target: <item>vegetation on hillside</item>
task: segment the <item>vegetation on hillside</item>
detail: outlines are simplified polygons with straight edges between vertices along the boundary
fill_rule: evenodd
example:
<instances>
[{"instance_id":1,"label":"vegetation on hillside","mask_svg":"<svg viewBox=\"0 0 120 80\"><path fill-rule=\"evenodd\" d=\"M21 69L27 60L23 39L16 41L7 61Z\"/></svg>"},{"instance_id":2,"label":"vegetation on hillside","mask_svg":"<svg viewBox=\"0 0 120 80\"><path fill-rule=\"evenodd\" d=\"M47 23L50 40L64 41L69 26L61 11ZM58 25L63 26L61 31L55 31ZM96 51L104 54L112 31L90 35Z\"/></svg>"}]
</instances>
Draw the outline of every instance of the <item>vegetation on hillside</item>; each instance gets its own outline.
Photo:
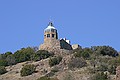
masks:
<instances>
[{"instance_id":1,"label":"vegetation on hillside","mask_svg":"<svg viewBox=\"0 0 120 80\"><path fill-rule=\"evenodd\" d=\"M0 75L6 73L7 72L4 66L0 66Z\"/></svg>"},{"instance_id":2,"label":"vegetation on hillside","mask_svg":"<svg viewBox=\"0 0 120 80\"><path fill-rule=\"evenodd\" d=\"M59 80L56 78L52 78L44 76L37 79L38 80Z\"/></svg>"},{"instance_id":3,"label":"vegetation on hillside","mask_svg":"<svg viewBox=\"0 0 120 80\"><path fill-rule=\"evenodd\" d=\"M44 50L34 51L34 49L29 47L27 48L22 48L21 50L17 50L14 54L11 52L7 52L4 54L0 54L0 66L7 66L16 64L21 62L28 61L38 61L42 59L45 59L51 56L53 56L53 53L49 53L49 52Z\"/></svg>"},{"instance_id":4,"label":"vegetation on hillside","mask_svg":"<svg viewBox=\"0 0 120 80\"><path fill-rule=\"evenodd\" d=\"M87 69L90 74L92 74L91 79L94 80L108 80L108 74L116 75L116 67L120 65L120 57L117 51L113 48L109 46L93 46L89 48L81 48L73 50L72 57L66 64L68 68L68 70L71 70L80 69L84 67ZM52 69L50 73L48 73L43 77L42 77L37 80L55 80L49 77L51 77L57 72L59 72L59 69L53 67L57 67L54 65L56 65L65 60L61 60L64 59L63 56L57 56L52 53L47 52L49 51L41 50L37 51L32 48L28 47L29 48L22 48L21 50L17 50L15 53L9 52L3 53L5 54L0 54L0 75L5 73L7 72L5 68L7 66L15 65L15 64L26 61L39 61L43 59L49 58L49 65L54 69ZM21 70L21 76L25 76L30 75L35 72L36 67L33 65L25 65ZM70 76L68 76L64 78L67 79L69 79Z\"/></svg>"},{"instance_id":5,"label":"vegetation on hillside","mask_svg":"<svg viewBox=\"0 0 120 80\"><path fill-rule=\"evenodd\" d=\"M2 67L4 67L14 65L21 62L28 61L38 61L42 59L45 59L51 56L53 56L53 53L49 53L48 51L43 50L39 50L37 51L32 48L28 47L26 48L22 48L21 50L17 50L17 51L13 53L11 52L7 52L3 54L0 54L0 63L1 73L2 75L5 71L6 73L5 68ZM24 72L23 70L22 75L23 77ZM27 67L29 67L28 65Z\"/></svg>"},{"instance_id":6,"label":"vegetation on hillside","mask_svg":"<svg viewBox=\"0 0 120 80\"><path fill-rule=\"evenodd\" d=\"M36 66L34 65L28 64L30 65L27 65L23 66L23 67L20 72L21 74L21 76L26 76L30 75L35 72Z\"/></svg>"},{"instance_id":7,"label":"vegetation on hillside","mask_svg":"<svg viewBox=\"0 0 120 80\"><path fill-rule=\"evenodd\" d=\"M60 56L56 56L58 57L54 57L50 58L49 63L49 64L51 67L60 63L62 59L62 57Z\"/></svg>"}]
</instances>

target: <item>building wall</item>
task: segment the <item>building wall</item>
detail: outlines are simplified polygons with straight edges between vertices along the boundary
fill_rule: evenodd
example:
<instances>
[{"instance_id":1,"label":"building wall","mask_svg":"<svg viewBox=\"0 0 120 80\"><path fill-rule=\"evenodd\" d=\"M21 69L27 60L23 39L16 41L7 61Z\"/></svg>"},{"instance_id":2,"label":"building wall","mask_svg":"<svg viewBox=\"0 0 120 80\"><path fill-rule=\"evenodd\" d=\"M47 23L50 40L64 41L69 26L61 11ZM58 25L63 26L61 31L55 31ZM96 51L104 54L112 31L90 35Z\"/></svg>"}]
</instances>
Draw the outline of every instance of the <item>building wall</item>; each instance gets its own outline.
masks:
<instances>
[{"instance_id":1,"label":"building wall","mask_svg":"<svg viewBox=\"0 0 120 80\"><path fill-rule=\"evenodd\" d=\"M60 41L56 39L50 39L44 42L44 43L40 45L39 50L43 50L52 51L54 49L60 49Z\"/></svg>"},{"instance_id":2,"label":"building wall","mask_svg":"<svg viewBox=\"0 0 120 80\"><path fill-rule=\"evenodd\" d=\"M61 39L60 41L60 45L61 49L72 50L72 46L65 41L66 40Z\"/></svg>"},{"instance_id":3,"label":"building wall","mask_svg":"<svg viewBox=\"0 0 120 80\"><path fill-rule=\"evenodd\" d=\"M58 37L57 30L54 30L54 32L50 31L45 31L44 34L44 42L48 41L51 37L51 39L55 38L53 39L58 39ZM50 34L50 37L48 39L47 34ZM52 34L54 34L54 37L52 37Z\"/></svg>"},{"instance_id":4,"label":"building wall","mask_svg":"<svg viewBox=\"0 0 120 80\"><path fill-rule=\"evenodd\" d=\"M40 45L39 50L45 50L49 51L58 50L59 49L60 50L61 49L72 50L72 46L65 41L64 40L50 39L49 40L44 42L44 43Z\"/></svg>"},{"instance_id":5,"label":"building wall","mask_svg":"<svg viewBox=\"0 0 120 80\"><path fill-rule=\"evenodd\" d=\"M76 44L72 45L72 48L73 50L78 48L82 49L80 45Z\"/></svg>"}]
</instances>

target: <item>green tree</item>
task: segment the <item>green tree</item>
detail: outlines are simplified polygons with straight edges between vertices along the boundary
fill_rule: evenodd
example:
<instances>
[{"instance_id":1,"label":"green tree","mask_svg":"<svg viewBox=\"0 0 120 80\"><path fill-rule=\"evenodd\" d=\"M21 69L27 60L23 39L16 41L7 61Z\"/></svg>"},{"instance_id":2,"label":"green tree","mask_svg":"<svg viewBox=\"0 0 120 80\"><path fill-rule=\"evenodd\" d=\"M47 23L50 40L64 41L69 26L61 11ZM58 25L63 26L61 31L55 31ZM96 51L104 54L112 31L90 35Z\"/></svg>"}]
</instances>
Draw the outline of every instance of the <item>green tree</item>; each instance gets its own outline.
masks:
<instances>
[{"instance_id":1,"label":"green tree","mask_svg":"<svg viewBox=\"0 0 120 80\"><path fill-rule=\"evenodd\" d=\"M22 49L15 52L14 55L15 58L17 63L26 61L30 61L32 57L33 54L35 54L35 52L32 48L28 47L29 48L22 48Z\"/></svg>"},{"instance_id":2,"label":"green tree","mask_svg":"<svg viewBox=\"0 0 120 80\"><path fill-rule=\"evenodd\" d=\"M118 56L118 52L113 48L109 46L92 46L91 49L92 50L98 54L106 55L116 57L114 56Z\"/></svg>"},{"instance_id":3,"label":"green tree","mask_svg":"<svg viewBox=\"0 0 120 80\"><path fill-rule=\"evenodd\" d=\"M7 57L7 56L12 54L12 52L7 52L5 53L6 57Z\"/></svg>"}]
</instances>

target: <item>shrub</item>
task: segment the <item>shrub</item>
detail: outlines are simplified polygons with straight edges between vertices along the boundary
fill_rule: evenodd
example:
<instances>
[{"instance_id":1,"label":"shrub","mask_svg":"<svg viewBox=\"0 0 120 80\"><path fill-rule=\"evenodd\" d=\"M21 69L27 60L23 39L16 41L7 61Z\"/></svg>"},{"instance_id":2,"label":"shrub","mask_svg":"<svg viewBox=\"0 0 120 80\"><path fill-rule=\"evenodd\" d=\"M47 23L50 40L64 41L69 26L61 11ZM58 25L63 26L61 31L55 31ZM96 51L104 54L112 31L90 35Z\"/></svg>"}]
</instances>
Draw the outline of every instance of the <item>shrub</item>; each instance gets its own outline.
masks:
<instances>
[{"instance_id":1,"label":"shrub","mask_svg":"<svg viewBox=\"0 0 120 80\"><path fill-rule=\"evenodd\" d=\"M81 49L75 52L74 55L76 57L84 57L82 58L86 59L90 57L90 53L92 53L92 51L88 48L83 49L81 51Z\"/></svg>"},{"instance_id":2,"label":"shrub","mask_svg":"<svg viewBox=\"0 0 120 80\"><path fill-rule=\"evenodd\" d=\"M8 65L12 65L16 64L15 57L13 55L8 55L6 58L7 63L8 61Z\"/></svg>"},{"instance_id":3,"label":"shrub","mask_svg":"<svg viewBox=\"0 0 120 80\"><path fill-rule=\"evenodd\" d=\"M99 72L101 73L97 73L94 75L92 80L108 80L107 76L108 75L103 73L105 72Z\"/></svg>"},{"instance_id":4,"label":"shrub","mask_svg":"<svg viewBox=\"0 0 120 80\"><path fill-rule=\"evenodd\" d=\"M68 64L68 68L72 69L73 68L81 68L85 66L87 65L85 64L87 64L85 60L80 58L75 58L71 59L71 60Z\"/></svg>"},{"instance_id":5,"label":"shrub","mask_svg":"<svg viewBox=\"0 0 120 80\"><path fill-rule=\"evenodd\" d=\"M50 80L50 78L45 76L44 76L42 77L41 77L38 79L36 80Z\"/></svg>"},{"instance_id":6,"label":"shrub","mask_svg":"<svg viewBox=\"0 0 120 80\"><path fill-rule=\"evenodd\" d=\"M75 80L74 75L72 73L68 72L66 72L65 75L64 75L62 80Z\"/></svg>"},{"instance_id":7,"label":"shrub","mask_svg":"<svg viewBox=\"0 0 120 80\"><path fill-rule=\"evenodd\" d=\"M55 75L55 73L54 72L50 72L45 75L47 77L51 77Z\"/></svg>"},{"instance_id":8,"label":"shrub","mask_svg":"<svg viewBox=\"0 0 120 80\"><path fill-rule=\"evenodd\" d=\"M37 53L33 55L33 60L36 61L43 59L45 59L51 56L53 56L53 54L48 52L49 51L42 50L40 50L36 52Z\"/></svg>"},{"instance_id":9,"label":"shrub","mask_svg":"<svg viewBox=\"0 0 120 80\"><path fill-rule=\"evenodd\" d=\"M58 67L54 67L51 71L51 72L55 72L54 73L59 71Z\"/></svg>"},{"instance_id":10,"label":"shrub","mask_svg":"<svg viewBox=\"0 0 120 80\"><path fill-rule=\"evenodd\" d=\"M60 63L62 59L63 58L59 56L57 57L50 58L49 63L49 64L51 67Z\"/></svg>"},{"instance_id":11,"label":"shrub","mask_svg":"<svg viewBox=\"0 0 120 80\"><path fill-rule=\"evenodd\" d=\"M35 52L32 48L29 47L27 48L22 48L22 49L15 52L14 55L15 58L17 63L26 61L30 61L31 60L31 56L36 53Z\"/></svg>"},{"instance_id":12,"label":"shrub","mask_svg":"<svg viewBox=\"0 0 120 80\"><path fill-rule=\"evenodd\" d=\"M8 64L9 63L5 60L0 60L0 66L7 66Z\"/></svg>"},{"instance_id":13,"label":"shrub","mask_svg":"<svg viewBox=\"0 0 120 80\"><path fill-rule=\"evenodd\" d=\"M56 78L51 78L44 76L42 77L41 77L38 79L36 80L59 80Z\"/></svg>"},{"instance_id":14,"label":"shrub","mask_svg":"<svg viewBox=\"0 0 120 80\"><path fill-rule=\"evenodd\" d=\"M19 72L21 72L21 76L26 76L30 75L35 72L36 67L34 66L36 65L29 65L31 64L23 66L22 70Z\"/></svg>"},{"instance_id":15,"label":"shrub","mask_svg":"<svg viewBox=\"0 0 120 80\"><path fill-rule=\"evenodd\" d=\"M102 64L96 68L98 69L96 70L101 71L107 71L108 69L108 65L104 64Z\"/></svg>"},{"instance_id":16,"label":"shrub","mask_svg":"<svg viewBox=\"0 0 120 80\"><path fill-rule=\"evenodd\" d=\"M91 48L94 52L98 52L96 53L98 54L106 55L114 57L118 56L118 52L113 48L109 46L92 46Z\"/></svg>"},{"instance_id":17,"label":"shrub","mask_svg":"<svg viewBox=\"0 0 120 80\"><path fill-rule=\"evenodd\" d=\"M0 75L1 75L7 72L4 66L0 66Z\"/></svg>"},{"instance_id":18,"label":"shrub","mask_svg":"<svg viewBox=\"0 0 120 80\"><path fill-rule=\"evenodd\" d=\"M116 72L116 66L112 65L109 65L108 68L108 72L109 70L110 74L114 74L115 76Z\"/></svg>"}]
</instances>

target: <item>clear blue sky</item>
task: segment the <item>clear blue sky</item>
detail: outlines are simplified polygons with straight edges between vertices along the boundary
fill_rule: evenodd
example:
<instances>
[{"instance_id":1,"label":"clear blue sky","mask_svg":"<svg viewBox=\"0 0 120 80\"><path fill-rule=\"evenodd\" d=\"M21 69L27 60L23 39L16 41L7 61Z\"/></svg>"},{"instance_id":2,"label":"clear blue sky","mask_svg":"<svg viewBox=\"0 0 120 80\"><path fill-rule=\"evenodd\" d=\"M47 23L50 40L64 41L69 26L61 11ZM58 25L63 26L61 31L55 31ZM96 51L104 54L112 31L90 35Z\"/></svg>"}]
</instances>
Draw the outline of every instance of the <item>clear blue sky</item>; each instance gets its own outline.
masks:
<instances>
[{"instance_id":1,"label":"clear blue sky","mask_svg":"<svg viewBox=\"0 0 120 80\"><path fill-rule=\"evenodd\" d=\"M51 19L53 20L54 26L58 29L59 37L59 38L63 38L65 37L70 40L71 40L71 44L75 44L77 43L84 47L87 47L99 45L109 45L113 47L117 50L120 51L120 0L0 0L0 53L5 53L3 52L11 51L13 52L20 49L24 47L33 46L39 46L42 42L43 44L43 31L47 26L50 18Z\"/></svg>"}]
</instances>

